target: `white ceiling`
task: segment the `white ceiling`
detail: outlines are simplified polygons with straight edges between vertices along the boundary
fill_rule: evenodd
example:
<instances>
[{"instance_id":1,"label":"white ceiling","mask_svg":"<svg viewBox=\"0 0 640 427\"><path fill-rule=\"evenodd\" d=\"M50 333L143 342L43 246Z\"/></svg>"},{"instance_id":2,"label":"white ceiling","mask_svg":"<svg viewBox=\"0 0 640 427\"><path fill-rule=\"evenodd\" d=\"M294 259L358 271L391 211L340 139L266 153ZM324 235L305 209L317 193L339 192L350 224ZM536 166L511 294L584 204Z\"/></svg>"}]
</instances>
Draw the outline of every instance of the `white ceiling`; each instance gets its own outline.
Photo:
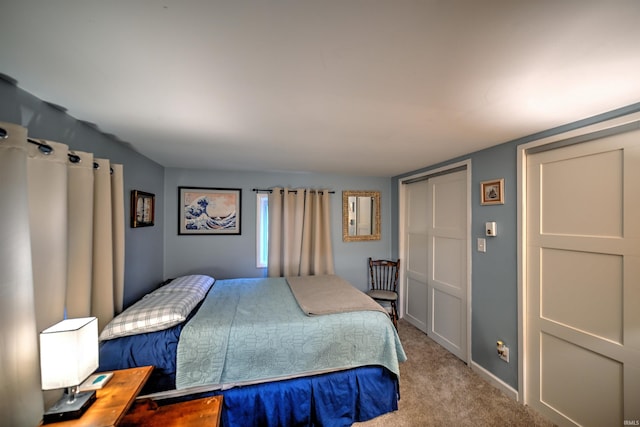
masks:
<instances>
[{"instance_id":1,"label":"white ceiling","mask_svg":"<svg viewBox=\"0 0 640 427\"><path fill-rule=\"evenodd\" d=\"M148 157L167 167L245 170L302 171L380 176L392 176L640 101L640 0L360 0L218 0L0 0L0 72L16 80L20 87L46 101L65 107L73 117L96 124L101 131L114 135Z\"/></svg>"}]
</instances>

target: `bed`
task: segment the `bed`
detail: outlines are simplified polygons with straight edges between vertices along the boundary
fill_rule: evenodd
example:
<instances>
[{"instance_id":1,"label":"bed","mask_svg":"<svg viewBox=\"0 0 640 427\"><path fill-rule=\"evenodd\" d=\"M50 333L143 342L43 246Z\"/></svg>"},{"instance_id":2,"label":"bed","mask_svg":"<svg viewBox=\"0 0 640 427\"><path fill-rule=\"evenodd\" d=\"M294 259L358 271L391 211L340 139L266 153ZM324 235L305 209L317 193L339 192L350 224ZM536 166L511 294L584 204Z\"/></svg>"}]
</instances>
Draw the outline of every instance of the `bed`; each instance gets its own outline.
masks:
<instances>
[{"instance_id":1,"label":"bed","mask_svg":"<svg viewBox=\"0 0 640 427\"><path fill-rule=\"evenodd\" d=\"M399 365L406 357L396 331L386 311L363 293L338 276L311 276L295 278L253 278L218 280L202 275L191 275L178 278L150 293L112 320L101 333L99 370L104 371L147 365L156 367L142 394L169 402L217 394L224 394L222 421L225 426L328 425L350 425L397 409L399 394Z\"/></svg>"}]
</instances>

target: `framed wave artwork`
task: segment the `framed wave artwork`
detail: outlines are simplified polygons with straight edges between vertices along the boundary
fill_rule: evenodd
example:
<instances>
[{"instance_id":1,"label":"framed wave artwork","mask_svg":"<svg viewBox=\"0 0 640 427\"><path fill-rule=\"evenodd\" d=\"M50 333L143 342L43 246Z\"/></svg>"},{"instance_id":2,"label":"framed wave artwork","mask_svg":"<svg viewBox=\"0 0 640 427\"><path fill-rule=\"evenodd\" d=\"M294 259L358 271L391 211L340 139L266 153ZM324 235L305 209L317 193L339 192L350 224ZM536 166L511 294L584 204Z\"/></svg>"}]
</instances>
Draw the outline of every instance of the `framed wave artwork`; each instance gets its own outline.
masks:
<instances>
[{"instance_id":1,"label":"framed wave artwork","mask_svg":"<svg viewBox=\"0 0 640 427\"><path fill-rule=\"evenodd\" d=\"M241 235L240 225L241 211L241 189L190 187L178 187L179 193L178 235Z\"/></svg>"}]
</instances>

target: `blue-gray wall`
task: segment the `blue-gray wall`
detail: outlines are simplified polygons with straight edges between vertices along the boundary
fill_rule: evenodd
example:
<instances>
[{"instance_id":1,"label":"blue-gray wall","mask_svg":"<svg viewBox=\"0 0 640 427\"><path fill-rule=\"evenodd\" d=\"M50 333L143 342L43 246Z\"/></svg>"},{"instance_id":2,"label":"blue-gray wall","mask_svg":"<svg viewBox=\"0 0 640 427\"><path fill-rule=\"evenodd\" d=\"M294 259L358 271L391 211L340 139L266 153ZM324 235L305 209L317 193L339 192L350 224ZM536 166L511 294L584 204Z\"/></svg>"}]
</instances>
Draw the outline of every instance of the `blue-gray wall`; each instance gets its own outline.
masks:
<instances>
[{"instance_id":1,"label":"blue-gray wall","mask_svg":"<svg viewBox=\"0 0 640 427\"><path fill-rule=\"evenodd\" d=\"M165 173L165 277L173 277L184 274L205 273L220 279L238 277L262 277L266 275L265 269L256 269L256 194L253 189L266 189L276 186L295 188L299 187L326 188L336 192L331 197L331 221L335 271L361 289L366 289L367 261L368 256L385 258L391 256L391 198L389 178L343 176L331 174L294 173L238 172L166 168ZM233 188L242 188L241 223L241 235L218 235L212 236L190 235L178 235L178 190L179 186ZM342 242L342 190L376 190L381 192L381 240L364 242Z\"/></svg>"},{"instance_id":2,"label":"blue-gray wall","mask_svg":"<svg viewBox=\"0 0 640 427\"><path fill-rule=\"evenodd\" d=\"M73 150L92 152L96 157L109 159L114 163L123 164L124 174L124 193L125 213L127 220L125 227L125 278L124 301L125 306L129 305L162 280L164 212L162 208L164 201L163 167L133 150L113 136L100 132L96 127L77 120L60 109L45 102L21 89L12 82L0 78L0 121L18 124L28 129L29 137L65 143ZM131 229L128 222L130 215L130 191L136 189L156 194L156 203L157 209L154 227Z\"/></svg>"},{"instance_id":3,"label":"blue-gray wall","mask_svg":"<svg viewBox=\"0 0 640 427\"><path fill-rule=\"evenodd\" d=\"M471 323L472 345L472 361L481 366L515 389L518 389L518 354L517 271L517 148L522 144L634 112L640 111L640 103L512 141L391 178L393 223L392 253L395 257L399 252L398 212L399 208L398 193L398 181L404 177L431 170L471 158L472 168L472 236L472 319ZM503 177L505 181L505 205L484 206L480 204L480 182ZM486 238L486 254L476 251L476 238L484 237L484 223L495 220L498 232L496 237ZM508 344L510 349L510 363L506 364L496 356L495 343L499 339Z\"/></svg>"},{"instance_id":4,"label":"blue-gray wall","mask_svg":"<svg viewBox=\"0 0 640 427\"><path fill-rule=\"evenodd\" d=\"M640 110L640 103L635 104L593 117L403 174L392 178L339 176L331 174L237 172L164 168L133 150L113 137L77 120L0 77L0 120L28 127L29 136L66 143L73 149L91 152L124 165L124 176L126 217L130 218L129 195L131 190L142 190L156 194L155 226L133 229L127 225L125 235L125 306L130 304L166 278L188 273L207 273L219 278L264 276L264 270L255 268L255 194L251 189L277 186L327 188L335 191L332 202L332 224L336 272L361 289L366 287L366 257L398 257L398 181L403 177L430 170L471 158L472 173L472 360L514 388L518 388L517 369L518 364L517 263L516 153L518 145ZM242 188L241 236L178 236L177 231L177 191L178 186ZM382 237L380 241L343 243L341 233L341 194L343 190L381 190ZM480 206L479 182L495 178L505 178L505 205ZM499 236L487 239L487 253L475 252L475 239L484 235L483 224L488 221L497 221ZM496 357L495 342L498 338L510 344L510 364L505 364Z\"/></svg>"},{"instance_id":5,"label":"blue-gray wall","mask_svg":"<svg viewBox=\"0 0 640 427\"><path fill-rule=\"evenodd\" d=\"M189 273L209 273L218 278L265 276L265 270L255 268L255 226L256 216L254 188L268 188L274 186L328 188L336 192L332 197L332 224L336 272L363 290L366 286L366 260L368 256L385 258L391 255L391 209L390 182L389 178L340 176L332 174L239 172L178 169L166 169L135 151L112 135L104 133L94 125L77 120L62 109L48 103L25 91L5 76L0 81L0 120L21 125L28 129L28 136L65 143L72 149L90 152L124 165L125 215L127 219L125 231L125 285L124 302L126 307L167 278ZM177 191L178 186L242 188L241 236L177 236ZM381 190L381 241L342 243L341 206L343 190ZM155 223L154 227L131 228L128 223L130 216L130 193L134 189L156 194Z\"/></svg>"}]
</instances>

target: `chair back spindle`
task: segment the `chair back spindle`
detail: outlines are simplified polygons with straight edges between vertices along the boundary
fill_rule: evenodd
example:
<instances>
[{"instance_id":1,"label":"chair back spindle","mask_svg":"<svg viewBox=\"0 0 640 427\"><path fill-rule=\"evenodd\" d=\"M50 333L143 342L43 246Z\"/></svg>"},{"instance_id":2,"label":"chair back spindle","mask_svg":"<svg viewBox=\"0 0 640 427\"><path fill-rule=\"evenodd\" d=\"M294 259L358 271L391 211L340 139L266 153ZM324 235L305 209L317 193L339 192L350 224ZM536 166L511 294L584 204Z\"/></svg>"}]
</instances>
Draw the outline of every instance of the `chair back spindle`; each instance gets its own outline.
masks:
<instances>
[{"instance_id":1,"label":"chair back spindle","mask_svg":"<svg viewBox=\"0 0 640 427\"><path fill-rule=\"evenodd\" d=\"M397 292L398 279L399 273L399 266L400 260L396 261L384 260L373 260L369 257L370 275L370 281L371 289L384 290L393 292Z\"/></svg>"}]
</instances>

